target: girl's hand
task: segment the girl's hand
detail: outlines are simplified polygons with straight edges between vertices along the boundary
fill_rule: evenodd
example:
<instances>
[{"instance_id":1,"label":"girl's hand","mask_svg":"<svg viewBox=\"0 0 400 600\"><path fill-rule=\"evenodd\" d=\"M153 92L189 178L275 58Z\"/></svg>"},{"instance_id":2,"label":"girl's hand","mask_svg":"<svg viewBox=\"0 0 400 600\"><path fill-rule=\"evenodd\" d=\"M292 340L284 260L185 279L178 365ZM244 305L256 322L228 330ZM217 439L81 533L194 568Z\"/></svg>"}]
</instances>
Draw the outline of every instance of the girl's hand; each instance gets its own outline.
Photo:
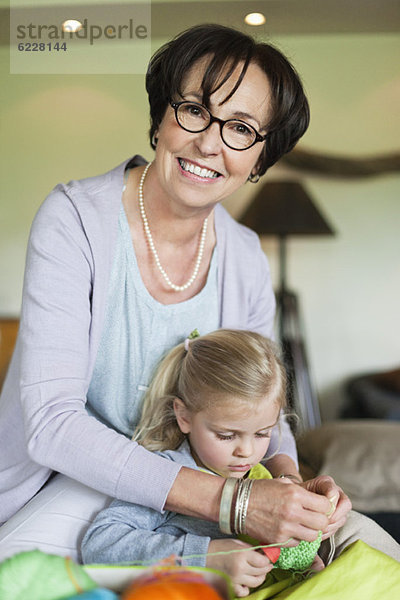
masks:
<instances>
[{"instance_id":1,"label":"girl's hand","mask_svg":"<svg viewBox=\"0 0 400 600\"><path fill-rule=\"evenodd\" d=\"M251 588L257 587L263 583L267 574L273 567L273 565L266 556L252 549L250 545L239 540L233 539L217 539L210 542L206 564L207 567L219 570L225 572L232 580L234 592L237 597L243 597L248 595ZM225 555L211 556L209 555L216 552L226 552L243 549L243 551Z\"/></svg>"}]
</instances>

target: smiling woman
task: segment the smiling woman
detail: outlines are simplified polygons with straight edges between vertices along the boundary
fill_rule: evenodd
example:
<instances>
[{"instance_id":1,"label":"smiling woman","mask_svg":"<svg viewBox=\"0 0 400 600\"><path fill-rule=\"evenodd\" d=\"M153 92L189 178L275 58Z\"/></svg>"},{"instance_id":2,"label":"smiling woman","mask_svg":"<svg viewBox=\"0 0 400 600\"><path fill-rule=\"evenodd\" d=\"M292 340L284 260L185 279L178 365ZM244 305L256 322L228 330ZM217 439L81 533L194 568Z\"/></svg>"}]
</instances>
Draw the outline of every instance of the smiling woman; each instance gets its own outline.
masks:
<instances>
[{"instance_id":1,"label":"smiling woman","mask_svg":"<svg viewBox=\"0 0 400 600\"><path fill-rule=\"evenodd\" d=\"M173 207L175 215L185 218L188 214L195 219L203 219L210 214L215 205L235 191L251 177L258 176L265 139L256 130L267 130L270 108L270 87L265 73L256 64L250 63L244 75L241 62L233 71L229 78L222 77L216 83L216 89L210 96L208 104L213 113L204 105L197 102L203 95L202 89L204 76L210 59L206 57L196 62L188 71L183 81L180 94L184 101L168 103L162 121L155 131L156 147L156 175L150 167L148 178L147 204L160 214L164 206ZM242 83L229 99L233 86L240 77ZM215 241L209 238L213 246Z\"/></svg>"},{"instance_id":2,"label":"smiling woman","mask_svg":"<svg viewBox=\"0 0 400 600\"><path fill-rule=\"evenodd\" d=\"M150 138L156 155L150 165L137 155L104 175L58 185L44 202L34 220L29 241L19 337L0 401L0 522L9 520L0 530L0 559L22 549L38 548L76 558L83 528L111 497L149 507L161 513L165 508L217 522L224 478L187 468L154 454L130 439L140 418L143 396L159 358L197 326L203 334L219 328L246 329L271 338L275 305L267 260L254 233L234 221L219 203L248 180L253 181L295 144L308 126L308 106L300 80L286 58L269 44L260 44L240 32L217 25L204 25L188 30L159 50L151 61L146 78L151 117ZM293 538L314 540L318 530L327 528L328 499L301 488L295 493L281 481L256 481L249 500L246 530L266 542ZM272 430L267 456L268 468L276 476L282 473L298 476L295 442L283 418ZM350 504L342 494L329 531L341 525ZM313 482L313 491L339 494L334 483L320 487ZM263 416L262 428L269 427L276 419L276 415ZM202 120L201 130L193 124L194 114ZM255 438L265 443L261 429Z\"/></svg>"},{"instance_id":3,"label":"smiling woman","mask_svg":"<svg viewBox=\"0 0 400 600\"><path fill-rule=\"evenodd\" d=\"M266 126L267 139L264 147L260 149L262 158L258 172L260 176L282 156L290 151L307 129L309 122L309 107L298 76L293 67L279 51L269 44L257 43L251 38L243 34L224 27L212 25L205 25L191 28L161 48L152 58L146 80L146 88L149 94L151 123L150 136L154 149L156 132L165 114L169 102L183 98L185 90L197 94L195 99L209 108L211 96L226 84L225 91L220 100L223 103L234 97L242 85L242 81L249 67L258 66L265 76L264 87L261 91L265 111L258 126ZM238 101L237 117L246 116L247 102L241 106ZM197 84L193 90L187 84L190 73L197 78ZM247 98L254 107L254 99Z\"/></svg>"}]
</instances>

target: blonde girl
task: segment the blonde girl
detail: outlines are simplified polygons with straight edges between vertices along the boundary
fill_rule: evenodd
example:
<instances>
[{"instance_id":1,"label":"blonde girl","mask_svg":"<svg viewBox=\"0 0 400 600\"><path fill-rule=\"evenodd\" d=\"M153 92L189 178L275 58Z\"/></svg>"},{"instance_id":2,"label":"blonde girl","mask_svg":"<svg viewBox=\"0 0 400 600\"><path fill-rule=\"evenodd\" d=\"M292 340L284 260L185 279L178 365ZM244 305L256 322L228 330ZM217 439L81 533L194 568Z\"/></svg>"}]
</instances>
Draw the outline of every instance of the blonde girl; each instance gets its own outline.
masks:
<instances>
[{"instance_id":1,"label":"blonde girl","mask_svg":"<svg viewBox=\"0 0 400 600\"><path fill-rule=\"evenodd\" d=\"M237 409L245 414L256 411L260 401L269 404L274 415L286 406L286 380L284 368L279 358L277 347L272 341L254 332L222 329L201 337L191 334L194 339L188 338L169 352L159 366L145 397L141 417L133 438L151 451L173 450L179 447L189 432L182 431L183 415L188 417L222 407L226 416Z\"/></svg>"},{"instance_id":2,"label":"blonde girl","mask_svg":"<svg viewBox=\"0 0 400 600\"><path fill-rule=\"evenodd\" d=\"M181 557L184 565L205 566L223 571L230 576L237 597L247 596L251 589L261 585L272 566L268 558L235 536L246 532L246 514L253 479L272 477L260 463L269 449L270 433L285 406L285 372L273 343L257 333L234 330L219 330L204 336L189 340L173 349L160 364L146 396L142 415L135 435L142 445L160 455L183 466L212 473L225 478L218 523L170 511L160 512L152 508L117 500L97 516L83 540L82 556L85 563L153 563L172 554ZM321 569L353 542L360 539L398 559L398 544L372 521L352 511L347 524L335 534L333 545L328 538L335 530L324 534L319 556L315 556L312 570ZM323 476L297 486L286 477L267 482L277 487L282 495L288 490L299 498L306 486L315 489L313 481L331 481L330 477ZM184 494L190 502L197 494L196 487L185 487ZM148 472L147 479L157 486L157 478ZM331 507L338 499L330 492ZM226 488L233 493L224 497ZM259 510L252 517L259 517Z\"/></svg>"},{"instance_id":3,"label":"blonde girl","mask_svg":"<svg viewBox=\"0 0 400 600\"><path fill-rule=\"evenodd\" d=\"M145 398L142 415L134 436L143 446L185 466L208 471L227 478L270 478L268 471L260 465L268 450L271 431L276 424L285 405L285 372L274 343L255 332L225 329L187 340L170 351L159 366ZM155 561L172 553L180 556L197 555L186 560L185 564L210 567L223 570L232 578L236 595L243 596L263 582L272 565L267 558L254 550L218 556L213 554L251 546L222 532L217 524L170 512L159 513L149 508L115 500L109 508L100 513L87 533L83 543L82 552L85 562L114 562ZM193 490L186 490L189 497Z\"/></svg>"}]
</instances>

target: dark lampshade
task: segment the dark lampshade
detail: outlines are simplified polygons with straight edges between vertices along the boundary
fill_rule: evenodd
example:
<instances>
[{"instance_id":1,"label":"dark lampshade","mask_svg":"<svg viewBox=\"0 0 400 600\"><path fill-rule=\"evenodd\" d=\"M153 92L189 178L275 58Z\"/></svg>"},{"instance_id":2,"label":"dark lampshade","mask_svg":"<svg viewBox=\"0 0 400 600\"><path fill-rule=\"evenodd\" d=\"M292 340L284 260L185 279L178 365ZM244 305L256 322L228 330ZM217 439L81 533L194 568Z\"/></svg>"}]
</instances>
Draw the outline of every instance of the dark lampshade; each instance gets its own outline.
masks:
<instances>
[{"instance_id":1,"label":"dark lampshade","mask_svg":"<svg viewBox=\"0 0 400 600\"><path fill-rule=\"evenodd\" d=\"M240 222L252 229L260 235L276 235L280 236L303 235L334 235L334 231L319 211L300 182L287 180L285 181L272 181L265 183L241 217Z\"/></svg>"}]
</instances>

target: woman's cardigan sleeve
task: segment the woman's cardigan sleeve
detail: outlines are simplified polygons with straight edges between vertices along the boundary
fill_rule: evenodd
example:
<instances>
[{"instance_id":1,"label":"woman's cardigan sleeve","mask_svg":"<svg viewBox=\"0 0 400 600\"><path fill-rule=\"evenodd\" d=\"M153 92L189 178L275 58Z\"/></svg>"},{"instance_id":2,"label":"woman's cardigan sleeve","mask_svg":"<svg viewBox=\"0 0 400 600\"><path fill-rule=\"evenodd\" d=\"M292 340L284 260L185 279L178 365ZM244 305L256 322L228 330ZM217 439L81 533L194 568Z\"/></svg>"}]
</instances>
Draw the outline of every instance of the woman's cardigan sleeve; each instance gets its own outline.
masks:
<instances>
[{"instance_id":1,"label":"woman's cardigan sleeve","mask_svg":"<svg viewBox=\"0 0 400 600\"><path fill-rule=\"evenodd\" d=\"M112 496L161 510L170 489L180 468L178 464L155 455L88 415L85 409L86 396L97 349L94 339L100 335L101 320L95 317L101 309L101 295L95 289L94 282L99 275L95 270L103 268L101 262L93 259L96 252L95 244L108 244L107 235L102 238L101 225L91 241L82 223L84 211L80 213L66 191L60 185L42 205L33 223L29 242L20 329L22 349L21 384L21 400L28 453L32 460Z\"/></svg>"}]
</instances>

